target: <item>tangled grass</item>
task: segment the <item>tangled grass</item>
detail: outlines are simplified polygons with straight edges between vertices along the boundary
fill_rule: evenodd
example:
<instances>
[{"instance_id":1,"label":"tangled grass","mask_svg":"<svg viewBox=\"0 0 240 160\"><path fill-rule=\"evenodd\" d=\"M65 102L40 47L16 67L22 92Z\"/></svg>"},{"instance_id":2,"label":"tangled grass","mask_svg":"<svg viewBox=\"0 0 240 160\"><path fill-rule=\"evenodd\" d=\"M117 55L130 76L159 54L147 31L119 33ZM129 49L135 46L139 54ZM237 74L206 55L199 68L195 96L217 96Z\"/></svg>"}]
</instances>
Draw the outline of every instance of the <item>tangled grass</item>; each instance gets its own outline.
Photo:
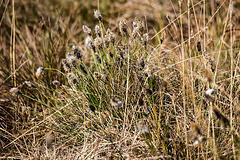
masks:
<instances>
[{"instance_id":1,"label":"tangled grass","mask_svg":"<svg viewBox=\"0 0 240 160\"><path fill-rule=\"evenodd\" d=\"M240 86L239 75L239 35L237 27L239 23L239 3L234 1L171 1L160 4L154 1L150 3L143 1L137 7L135 0L123 3L98 3L98 8L102 6L108 6L103 15L98 10L94 10L97 6L88 2L69 1L56 3L46 2L42 4L35 2L26 2L20 5L18 1L3 1L1 7L6 9L3 13L3 20L1 34L2 43L1 48L2 73L1 94L1 158L44 159L187 159L236 159L240 156L239 117L240 112L239 97ZM40 21L37 26L36 17L40 18L39 11L33 7L43 8L44 5L52 6L56 5L56 11L50 7L48 13L54 16L41 16ZM36 13L29 19L25 19L21 14ZM134 11L142 13L142 17L135 18ZM113 21L111 16L119 18ZM121 16L116 14L125 11ZM24 8L18 8L17 3ZM150 7L152 15L148 13ZM158 17L161 12L163 17Z\"/></svg>"}]
</instances>

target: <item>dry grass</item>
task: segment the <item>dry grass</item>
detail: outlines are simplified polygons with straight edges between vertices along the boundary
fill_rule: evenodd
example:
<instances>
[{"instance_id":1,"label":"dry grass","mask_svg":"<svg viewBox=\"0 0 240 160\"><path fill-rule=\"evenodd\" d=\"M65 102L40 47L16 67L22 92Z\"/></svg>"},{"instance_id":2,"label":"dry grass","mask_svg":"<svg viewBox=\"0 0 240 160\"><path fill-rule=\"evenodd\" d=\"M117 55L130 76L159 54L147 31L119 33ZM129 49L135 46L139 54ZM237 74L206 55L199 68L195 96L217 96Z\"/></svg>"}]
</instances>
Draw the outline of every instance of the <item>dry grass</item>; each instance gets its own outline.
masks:
<instances>
[{"instance_id":1,"label":"dry grass","mask_svg":"<svg viewBox=\"0 0 240 160\"><path fill-rule=\"evenodd\" d=\"M239 117L240 90L239 37L240 3L236 1L216 0L204 1L186 0L188 1L175 0L160 2L153 0L131 1L94 1L86 2L70 0L64 1L5 1L0 2L1 27L0 62L0 90L0 154L1 158L42 159L145 159L236 159L240 156ZM91 33L85 29L88 34L83 32L83 24L92 29ZM102 14L102 18L97 14L96 9Z\"/></svg>"}]
</instances>

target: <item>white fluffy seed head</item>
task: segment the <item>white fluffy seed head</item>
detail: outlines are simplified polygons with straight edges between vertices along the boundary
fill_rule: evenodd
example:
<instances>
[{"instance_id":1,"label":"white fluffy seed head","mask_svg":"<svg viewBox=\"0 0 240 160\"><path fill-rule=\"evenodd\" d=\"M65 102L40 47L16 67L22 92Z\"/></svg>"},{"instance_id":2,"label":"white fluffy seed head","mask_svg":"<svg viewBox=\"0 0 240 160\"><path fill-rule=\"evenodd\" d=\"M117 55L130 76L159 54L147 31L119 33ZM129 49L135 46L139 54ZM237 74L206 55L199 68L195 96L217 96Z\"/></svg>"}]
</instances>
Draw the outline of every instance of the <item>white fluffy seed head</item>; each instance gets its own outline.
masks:
<instances>
[{"instance_id":1,"label":"white fluffy seed head","mask_svg":"<svg viewBox=\"0 0 240 160\"><path fill-rule=\"evenodd\" d=\"M91 35L91 29L89 28L85 25L83 25L82 28L84 32L85 33L87 33L90 37Z\"/></svg>"},{"instance_id":2,"label":"white fluffy seed head","mask_svg":"<svg viewBox=\"0 0 240 160\"><path fill-rule=\"evenodd\" d=\"M95 18L96 18L100 21L102 22L102 17L101 13L97 10L94 10L94 14Z\"/></svg>"},{"instance_id":3,"label":"white fluffy seed head","mask_svg":"<svg viewBox=\"0 0 240 160\"><path fill-rule=\"evenodd\" d=\"M22 94L20 90L18 88L14 87L12 88L11 88L9 92L13 95L13 96Z\"/></svg>"},{"instance_id":4,"label":"white fluffy seed head","mask_svg":"<svg viewBox=\"0 0 240 160\"><path fill-rule=\"evenodd\" d=\"M56 86L61 86L61 83L59 81L55 80L51 82L53 83L52 84Z\"/></svg>"},{"instance_id":5,"label":"white fluffy seed head","mask_svg":"<svg viewBox=\"0 0 240 160\"><path fill-rule=\"evenodd\" d=\"M205 90L205 94L208 96L211 96L214 92L215 94L215 90L214 89L210 89L206 91Z\"/></svg>"},{"instance_id":6,"label":"white fluffy seed head","mask_svg":"<svg viewBox=\"0 0 240 160\"><path fill-rule=\"evenodd\" d=\"M41 75L42 75L44 71L44 67L39 67L36 72L35 74L37 78Z\"/></svg>"},{"instance_id":7,"label":"white fluffy seed head","mask_svg":"<svg viewBox=\"0 0 240 160\"><path fill-rule=\"evenodd\" d=\"M149 132L148 129L148 125L142 120L141 120L137 123L137 127L140 133L143 134L147 134Z\"/></svg>"},{"instance_id":8,"label":"white fluffy seed head","mask_svg":"<svg viewBox=\"0 0 240 160\"><path fill-rule=\"evenodd\" d=\"M111 104L113 107L122 108L122 101L121 101L117 99L113 99L112 101L111 99Z\"/></svg>"},{"instance_id":9,"label":"white fluffy seed head","mask_svg":"<svg viewBox=\"0 0 240 160\"><path fill-rule=\"evenodd\" d=\"M36 85L35 85L29 81L25 81L25 84L30 88L36 88Z\"/></svg>"},{"instance_id":10,"label":"white fluffy seed head","mask_svg":"<svg viewBox=\"0 0 240 160\"><path fill-rule=\"evenodd\" d=\"M194 145L198 145L199 143L199 141L197 139L194 143Z\"/></svg>"},{"instance_id":11,"label":"white fluffy seed head","mask_svg":"<svg viewBox=\"0 0 240 160\"><path fill-rule=\"evenodd\" d=\"M101 29L98 24L97 26L96 24L95 28L95 32L96 36L101 37Z\"/></svg>"},{"instance_id":12,"label":"white fluffy seed head","mask_svg":"<svg viewBox=\"0 0 240 160\"><path fill-rule=\"evenodd\" d=\"M93 41L89 35L85 40L85 45L89 50L94 49L94 45Z\"/></svg>"}]
</instances>

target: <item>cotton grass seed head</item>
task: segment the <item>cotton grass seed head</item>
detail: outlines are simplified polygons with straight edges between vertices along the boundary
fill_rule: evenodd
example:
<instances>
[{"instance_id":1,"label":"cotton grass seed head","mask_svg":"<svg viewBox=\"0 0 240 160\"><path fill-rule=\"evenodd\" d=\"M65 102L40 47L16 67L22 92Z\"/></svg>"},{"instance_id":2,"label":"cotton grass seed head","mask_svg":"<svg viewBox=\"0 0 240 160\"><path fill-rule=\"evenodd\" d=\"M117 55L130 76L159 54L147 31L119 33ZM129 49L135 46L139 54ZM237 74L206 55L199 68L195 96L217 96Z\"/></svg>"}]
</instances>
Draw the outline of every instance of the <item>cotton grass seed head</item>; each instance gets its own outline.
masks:
<instances>
[{"instance_id":1,"label":"cotton grass seed head","mask_svg":"<svg viewBox=\"0 0 240 160\"><path fill-rule=\"evenodd\" d=\"M102 51L103 49L103 41L100 37L96 37L94 41L94 43L95 47L96 47L100 50Z\"/></svg>"},{"instance_id":2,"label":"cotton grass seed head","mask_svg":"<svg viewBox=\"0 0 240 160\"><path fill-rule=\"evenodd\" d=\"M145 75L146 73L148 77L151 77L153 75L155 68L156 67L152 64L147 64L149 65L145 65L144 71Z\"/></svg>"},{"instance_id":3,"label":"cotton grass seed head","mask_svg":"<svg viewBox=\"0 0 240 160\"><path fill-rule=\"evenodd\" d=\"M135 32L136 31L140 34L142 35L144 30L144 22L135 17L134 21L133 22L133 31L135 28Z\"/></svg>"},{"instance_id":4,"label":"cotton grass seed head","mask_svg":"<svg viewBox=\"0 0 240 160\"><path fill-rule=\"evenodd\" d=\"M97 81L98 80L104 81L105 75L101 73L97 72L94 72L94 77Z\"/></svg>"},{"instance_id":5,"label":"cotton grass seed head","mask_svg":"<svg viewBox=\"0 0 240 160\"><path fill-rule=\"evenodd\" d=\"M144 45L145 46L146 46L149 39L148 33L144 33L146 34L143 34L142 41Z\"/></svg>"},{"instance_id":6,"label":"cotton grass seed head","mask_svg":"<svg viewBox=\"0 0 240 160\"><path fill-rule=\"evenodd\" d=\"M83 57L80 51L77 47L73 45L72 48L73 55L76 56L77 59L82 60L82 56Z\"/></svg>"},{"instance_id":7,"label":"cotton grass seed head","mask_svg":"<svg viewBox=\"0 0 240 160\"><path fill-rule=\"evenodd\" d=\"M207 141L207 138L205 136L201 136L197 139L202 142L203 142L203 143Z\"/></svg>"},{"instance_id":8,"label":"cotton grass seed head","mask_svg":"<svg viewBox=\"0 0 240 160\"><path fill-rule=\"evenodd\" d=\"M110 43L108 38L106 34L105 37L103 39L104 44L106 48L109 48L109 43Z\"/></svg>"},{"instance_id":9,"label":"cotton grass seed head","mask_svg":"<svg viewBox=\"0 0 240 160\"><path fill-rule=\"evenodd\" d=\"M63 67L66 72L70 72L71 71L71 67L69 63L68 64L67 59L62 59L62 63Z\"/></svg>"},{"instance_id":10,"label":"cotton grass seed head","mask_svg":"<svg viewBox=\"0 0 240 160\"><path fill-rule=\"evenodd\" d=\"M68 81L70 84L79 85L78 81L76 77L73 73L68 73L67 76Z\"/></svg>"},{"instance_id":11,"label":"cotton grass seed head","mask_svg":"<svg viewBox=\"0 0 240 160\"><path fill-rule=\"evenodd\" d=\"M122 108L123 104L122 106L122 101L121 101L118 99L115 98L111 100L111 103L112 107L117 108Z\"/></svg>"},{"instance_id":12,"label":"cotton grass seed head","mask_svg":"<svg viewBox=\"0 0 240 160\"><path fill-rule=\"evenodd\" d=\"M209 60L210 66L211 64L211 71L214 72L216 68L216 64L215 60L211 60L213 59Z\"/></svg>"},{"instance_id":13,"label":"cotton grass seed head","mask_svg":"<svg viewBox=\"0 0 240 160\"><path fill-rule=\"evenodd\" d=\"M213 89L208 89L208 90L204 92L204 96L210 101L213 102L214 101L212 95L216 93L217 92Z\"/></svg>"},{"instance_id":14,"label":"cotton grass seed head","mask_svg":"<svg viewBox=\"0 0 240 160\"><path fill-rule=\"evenodd\" d=\"M67 62L70 66L72 69L72 67L76 68L77 64L77 57L73 55L70 55L66 57Z\"/></svg>"},{"instance_id":15,"label":"cotton grass seed head","mask_svg":"<svg viewBox=\"0 0 240 160\"><path fill-rule=\"evenodd\" d=\"M109 42L111 42L114 46L116 39L116 37L114 33L112 32L111 31L108 27L106 34L107 32L107 37Z\"/></svg>"},{"instance_id":16,"label":"cotton grass seed head","mask_svg":"<svg viewBox=\"0 0 240 160\"><path fill-rule=\"evenodd\" d=\"M55 80L51 82L53 83L52 84L56 86L62 86L62 85L59 81Z\"/></svg>"},{"instance_id":17,"label":"cotton grass seed head","mask_svg":"<svg viewBox=\"0 0 240 160\"><path fill-rule=\"evenodd\" d=\"M139 29L138 27L134 28L133 29L132 36L135 40L137 38Z\"/></svg>"},{"instance_id":18,"label":"cotton grass seed head","mask_svg":"<svg viewBox=\"0 0 240 160\"><path fill-rule=\"evenodd\" d=\"M18 88L14 87L12 88L11 88L9 92L14 96L19 95L23 94L22 93Z\"/></svg>"},{"instance_id":19,"label":"cotton grass seed head","mask_svg":"<svg viewBox=\"0 0 240 160\"><path fill-rule=\"evenodd\" d=\"M139 132L143 135L147 134L148 132L149 134L148 125L143 121L145 120L140 120L139 122L138 120L137 127Z\"/></svg>"},{"instance_id":20,"label":"cotton grass seed head","mask_svg":"<svg viewBox=\"0 0 240 160\"><path fill-rule=\"evenodd\" d=\"M145 66L145 63L144 56L142 56L139 61L139 66L142 70Z\"/></svg>"},{"instance_id":21,"label":"cotton grass seed head","mask_svg":"<svg viewBox=\"0 0 240 160\"><path fill-rule=\"evenodd\" d=\"M95 28L95 32L96 36L101 37L101 29L98 24L97 26L96 24Z\"/></svg>"},{"instance_id":22,"label":"cotton grass seed head","mask_svg":"<svg viewBox=\"0 0 240 160\"><path fill-rule=\"evenodd\" d=\"M94 17L97 19L101 22L102 22L102 17L101 13L97 10L94 10Z\"/></svg>"},{"instance_id":23,"label":"cotton grass seed head","mask_svg":"<svg viewBox=\"0 0 240 160\"><path fill-rule=\"evenodd\" d=\"M35 74L38 79L44 72L44 67L39 67L36 72Z\"/></svg>"},{"instance_id":24,"label":"cotton grass seed head","mask_svg":"<svg viewBox=\"0 0 240 160\"><path fill-rule=\"evenodd\" d=\"M203 136L202 136L198 138L194 138L194 142L193 145L197 145L201 143L199 142L203 143L206 142L207 138Z\"/></svg>"},{"instance_id":25,"label":"cotton grass seed head","mask_svg":"<svg viewBox=\"0 0 240 160\"><path fill-rule=\"evenodd\" d=\"M207 89L209 90L205 91L205 94L209 96L213 96L211 95L216 93L217 92L213 89Z\"/></svg>"},{"instance_id":26,"label":"cotton grass seed head","mask_svg":"<svg viewBox=\"0 0 240 160\"><path fill-rule=\"evenodd\" d=\"M133 29L138 27L138 25L139 19L136 17L135 16L133 23Z\"/></svg>"},{"instance_id":27,"label":"cotton grass seed head","mask_svg":"<svg viewBox=\"0 0 240 160\"><path fill-rule=\"evenodd\" d=\"M25 81L24 83L30 88L37 88L36 85L35 85L29 81Z\"/></svg>"},{"instance_id":28,"label":"cotton grass seed head","mask_svg":"<svg viewBox=\"0 0 240 160\"><path fill-rule=\"evenodd\" d=\"M127 35L127 23L126 19L122 19L119 23L120 34L121 33L123 35Z\"/></svg>"},{"instance_id":29,"label":"cotton grass seed head","mask_svg":"<svg viewBox=\"0 0 240 160\"><path fill-rule=\"evenodd\" d=\"M93 41L90 36L88 36L85 41L85 46L90 50L94 49L93 50L95 53L95 47Z\"/></svg>"},{"instance_id":30,"label":"cotton grass seed head","mask_svg":"<svg viewBox=\"0 0 240 160\"><path fill-rule=\"evenodd\" d=\"M82 64L80 64L79 67L84 74L88 74L88 72L84 65Z\"/></svg>"},{"instance_id":31,"label":"cotton grass seed head","mask_svg":"<svg viewBox=\"0 0 240 160\"><path fill-rule=\"evenodd\" d=\"M85 34L86 32L89 36L93 35L91 33L91 29L89 28L85 25L83 25L82 28L84 32Z\"/></svg>"}]
</instances>

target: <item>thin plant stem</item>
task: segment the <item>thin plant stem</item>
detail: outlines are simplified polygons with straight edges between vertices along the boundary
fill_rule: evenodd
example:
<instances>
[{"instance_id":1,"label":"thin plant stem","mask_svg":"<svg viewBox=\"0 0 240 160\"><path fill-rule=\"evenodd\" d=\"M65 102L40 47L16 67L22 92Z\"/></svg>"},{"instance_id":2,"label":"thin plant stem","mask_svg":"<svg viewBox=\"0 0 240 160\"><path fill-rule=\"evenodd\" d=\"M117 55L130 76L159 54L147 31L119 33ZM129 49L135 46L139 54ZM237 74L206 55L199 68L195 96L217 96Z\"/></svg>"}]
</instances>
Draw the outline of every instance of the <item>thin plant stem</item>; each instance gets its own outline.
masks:
<instances>
[{"instance_id":1,"label":"thin plant stem","mask_svg":"<svg viewBox=\"0 0 240 160\"><path fill-rule=\"evenodd\" d=\"M233 69L234 71L233 67L234 63L233 59L234 61L233 54L233 30L232 32L233 28L232 19L233 3L232 0L230 0L229 8L230 12L230 17L229 21L230 25L230 50L231 66L231 77L230 94L230 127L232 132L233 130L233 123L232 125L233 117ZM234 139L233 134L231 134L232 142L232 146L234 159L236 159L236 156L234 144Z\"/></svg>"},{"instance_id":2,"label":"thin plant stem","mask_svg":"<svg viewBox=\"0 0 240 160\"><path fill-rule=\"evenodd\" d=\"M187 155L186 156L188 160L188 143L187 130L186 115L186 104L185 97L186 99L185 94L185 63L183 60L182 67L182 80L183 82L182 87L183 101L184 117L184 125L185 139L186 151ZM183 35L183 26L182 17L180 17L180 22L181 28L180 26L181 34L181 40L182 46L181 44L182 60L186 59L185 58L184 45L183 40L184 42ZM182 5L182 1L180 0L179 2L180 12L180 16L182 13L182 8L181 10Z\"/></svg>"}]
</instances>

